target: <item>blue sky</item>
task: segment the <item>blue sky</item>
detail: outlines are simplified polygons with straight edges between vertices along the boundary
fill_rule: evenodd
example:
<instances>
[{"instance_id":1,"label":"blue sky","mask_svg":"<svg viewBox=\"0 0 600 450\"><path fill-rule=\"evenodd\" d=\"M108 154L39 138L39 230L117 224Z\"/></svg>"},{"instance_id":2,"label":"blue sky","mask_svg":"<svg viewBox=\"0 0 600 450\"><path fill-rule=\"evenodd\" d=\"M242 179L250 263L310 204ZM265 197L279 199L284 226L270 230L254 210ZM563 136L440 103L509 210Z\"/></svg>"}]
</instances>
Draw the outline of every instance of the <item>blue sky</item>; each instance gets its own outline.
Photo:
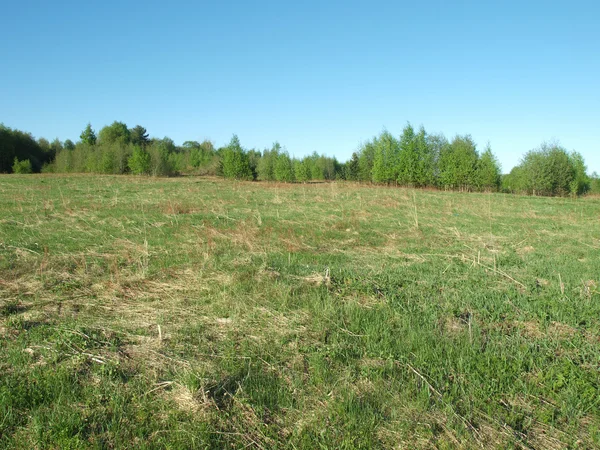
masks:
<instances>
[{"instance_id":1,"label":"blue sky","mask_svg":"<svg viewBox=\"0 0 600 450\"><path fill-rule=\"evenodd\" d=\"M0 122L40 137L76 140L88 121L97 130L115 120L146 126L151 136L170 136L176 143L207 138L222 146L236 133L245 147L268 148L276 139L297 157L314 151L347 159L360 144L385 128L398 136L407 121L433 132L471 134L481 149L489 140L506 173L516 164L523 153L545 140L558 139L567 149L582 152L590 170L600 171L600 11L599 2L518 1L474 2L240 1L203 2L127 1L24 1L4 3L0 20Z\"/></svg>"}]
</instances>

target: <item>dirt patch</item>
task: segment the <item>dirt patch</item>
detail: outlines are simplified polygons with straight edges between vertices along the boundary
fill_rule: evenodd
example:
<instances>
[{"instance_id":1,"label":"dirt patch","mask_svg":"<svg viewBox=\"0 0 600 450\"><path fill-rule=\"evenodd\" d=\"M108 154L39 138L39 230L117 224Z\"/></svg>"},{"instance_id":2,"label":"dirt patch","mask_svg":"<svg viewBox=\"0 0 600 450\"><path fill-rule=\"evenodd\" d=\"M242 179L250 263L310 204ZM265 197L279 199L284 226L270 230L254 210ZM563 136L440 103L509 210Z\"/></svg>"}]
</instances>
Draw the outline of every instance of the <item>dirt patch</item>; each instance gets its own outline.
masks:
<instances>
[{"instance_id":1,"label":"dirt patch","mask_svg":"<svg viewBox=\"0 0 600 450\"><path fill-rule=\"evenodd\" d=\"M216 409L216 406L213 400L207 396L205 392L201 389L195 393L193 392L185 386L177 384L174 388L166 392L168 398L170 398L176 405L182 411L194 414L207 414L212 409Z\"/></svg>"},{"instance_id":2,"label":"dirt patch","mask_svg":"<svg viewBox=\"0 0 600 450\"><path fill-rule=\"evenodd\" d=\"M531 253L535 251L535 248L531 246L527 246L517 249L517 253L522 256L526 254L527 254Z\"/></svg>"},{"instance_id":3,"label":"dirt patch","mask_svg":"<svg viewBox=\"0 0 600 450\"><path fill-rule=\"evenodd\" d=\"M567 339L572 337L577 334L577 329L566 324L559 322L552 322L548 328L548 334L554 337L561 339Z\"/></svg>"},{"instance_id":4,"label":"dirt patch","mask_svg":"<svg viewBox=\"0 0 600 450\"><path fill-rule=\"evenodd\" d=\"M541 329L539 323L534 321L515 321L516 328L520 331L520 334L528 338L537 339L544 337L545 333Z\"/></svg>"},{"instance_id":5,"label":"dirt patch","mask_svg":"<svg viewBox=\"0 0 600 450\"><path fill-rule=\"evenodd\" d=\"M467 323L459 318L452 316L453 317L448 317L442 322L443 332L447 335L451 337L456 337L463 334L463 333L467 327Z\"/></svg>"}]
</instances>

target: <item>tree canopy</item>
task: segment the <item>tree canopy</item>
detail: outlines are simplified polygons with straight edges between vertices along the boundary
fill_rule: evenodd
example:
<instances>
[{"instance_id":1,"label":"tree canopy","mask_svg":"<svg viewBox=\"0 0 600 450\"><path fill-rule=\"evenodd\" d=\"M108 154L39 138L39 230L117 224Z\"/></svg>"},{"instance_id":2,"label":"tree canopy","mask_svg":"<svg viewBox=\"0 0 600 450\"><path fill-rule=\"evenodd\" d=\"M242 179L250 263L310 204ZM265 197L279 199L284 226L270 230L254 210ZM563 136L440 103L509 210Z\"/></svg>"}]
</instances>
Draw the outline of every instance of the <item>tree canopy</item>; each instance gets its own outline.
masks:
<instances>
[{"instance_id":1,"label":"tree canopy","mask_svg":"<svg viewBox=\"0 0 600 450\"><path fill-rule=\"evenodd\" d=\"M191 173L201 175L218 175L233 179L290 182L343 180L413 187L428 187L466 191L498 191L531 195L574 196L600 191L600 182L597 175L588 175L584 159L580 153L568 151L557 143L544 143L538 148L528 151L517 166L508 174L502 176L500 165L489 143L480 152L471 135L457 135L450 142L443 134L429 134L422 126L416 129L408 122L397 137L387 130L360 145L347 162L341 163L335 158L313 152L300 158L292 156L277 142L265 150L243 148L237 135L233 135L227 146L217 149L212 142L189 140L178 146L170 137L152 138L141 124L129 129L124 122L115 121L101 129L97 137L89 122L82 132L78 144L68 139L62 142L57 138L50 142L43 137L36 140L30 134L0 125L0 172L77 172L165 176L180 173Z\"/></svg>"}]
</instances>

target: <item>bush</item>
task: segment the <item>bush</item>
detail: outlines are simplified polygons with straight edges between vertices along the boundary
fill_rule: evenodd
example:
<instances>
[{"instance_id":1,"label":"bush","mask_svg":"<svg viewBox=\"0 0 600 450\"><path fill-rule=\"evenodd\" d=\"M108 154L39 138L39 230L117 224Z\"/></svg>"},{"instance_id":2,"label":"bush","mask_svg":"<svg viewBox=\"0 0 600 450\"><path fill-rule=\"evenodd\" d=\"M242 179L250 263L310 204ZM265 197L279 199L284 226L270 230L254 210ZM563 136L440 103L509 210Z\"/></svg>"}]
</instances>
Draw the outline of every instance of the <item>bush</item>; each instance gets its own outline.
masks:
<instances>
[{"instance_id":1,"label":"bush","mask_svg":"<svg viewBox=\"0 0 600 450\"><path fill-rule=\"evenodd\" d=\"M151 158L149 153L144 149L140 147L135 147L132 156L128 160L128 166L133 174L140 175L149 174L150 172Z\"/></svg>"},{"instance_id":2,"label":"bush","mask_svg":"<svg viewBox=\"0 0 600 450\"><path fill-rule=\"evenodd\" d=\"M29 159L21 161L19 161L16 157L13 164L12 169L15 174L30 174L33 172L32 167L32 165Z\"/></svg>"}]
</instances>

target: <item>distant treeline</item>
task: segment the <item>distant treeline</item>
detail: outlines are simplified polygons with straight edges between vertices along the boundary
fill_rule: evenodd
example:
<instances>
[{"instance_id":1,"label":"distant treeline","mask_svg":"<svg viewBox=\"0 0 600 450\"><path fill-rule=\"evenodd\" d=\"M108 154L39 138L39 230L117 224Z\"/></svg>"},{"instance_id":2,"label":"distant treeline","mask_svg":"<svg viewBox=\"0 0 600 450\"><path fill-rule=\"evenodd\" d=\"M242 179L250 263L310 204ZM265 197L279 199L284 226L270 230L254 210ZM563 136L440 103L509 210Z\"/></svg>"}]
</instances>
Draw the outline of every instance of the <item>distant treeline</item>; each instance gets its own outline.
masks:
<instances>
[{"instance_id":1,"label":"distant treeline","mask_svg":"<svg viewBox=\"0 0 600 450\"><path fill-rule=\"evenodd\" d=\"M303 182L327 180L342 180L411 187L428 187L442 189L468 191L496 191L521 194L554 196L581 195L591 192L600 193L600 180L597 174L588 175L583 157L578 152L569 152L557 144L542 144L539 148L526 153L519 165L506 175L502 175L500 166L489 145L480 152L469 135L455 137L450 141L440 134L428 134L423 127L416 131L409 123L398 138L386 131L360 146L347 163L341 163L335 158L314 153L302 158L291 157L277 142L269 150L244 149L235 134L226 147L215 148L211 141L186 141L179 147L169 138L158 139L149 137L145 128L139 125L132 128L121 122L115 122L96 133L89 123L82 133L78 142L40 139L36 140L29 134L0 125L0 172L9 173L51 172L62 173L89 173L167 176L184 173L221 176L232 179L289 182Z\"/></svg>"}]
</instances>

